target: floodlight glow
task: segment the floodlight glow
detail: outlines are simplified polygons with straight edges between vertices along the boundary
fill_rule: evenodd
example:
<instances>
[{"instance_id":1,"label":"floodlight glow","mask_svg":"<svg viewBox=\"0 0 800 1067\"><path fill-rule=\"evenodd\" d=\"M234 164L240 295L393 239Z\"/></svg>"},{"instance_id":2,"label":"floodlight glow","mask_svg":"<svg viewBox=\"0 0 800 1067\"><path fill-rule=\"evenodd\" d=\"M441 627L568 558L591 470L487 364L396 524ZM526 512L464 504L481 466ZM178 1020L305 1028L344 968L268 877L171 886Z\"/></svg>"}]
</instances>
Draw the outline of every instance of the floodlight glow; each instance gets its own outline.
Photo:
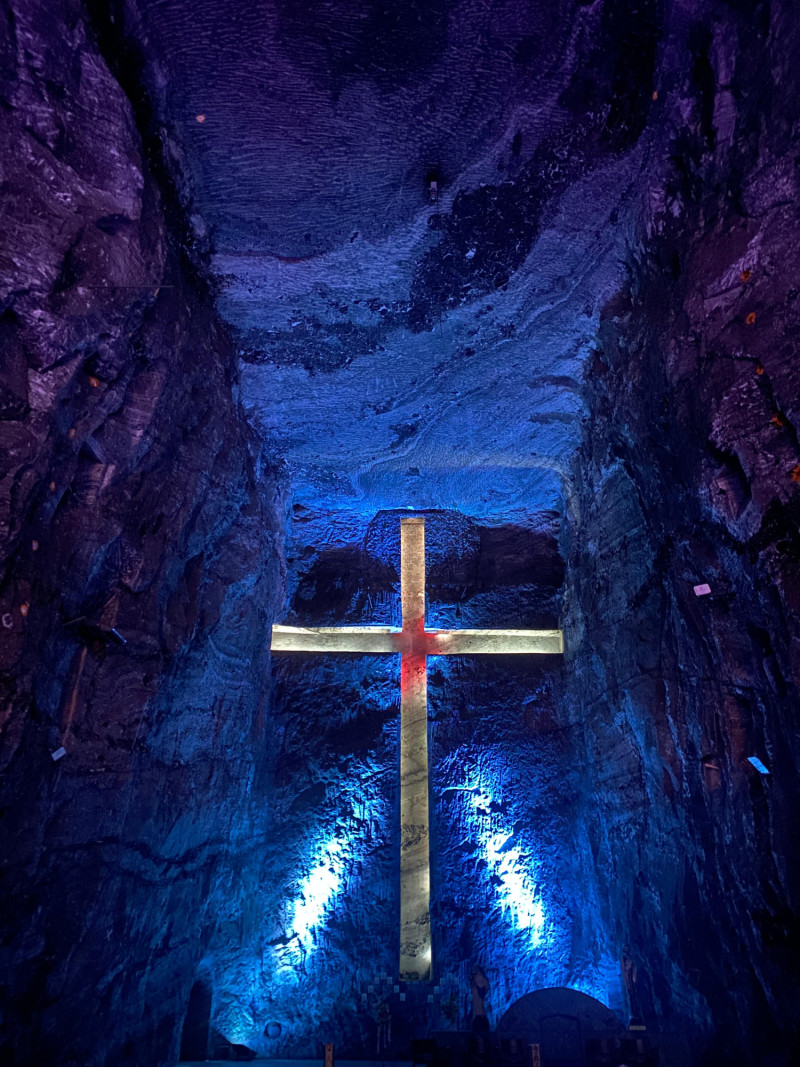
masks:
<instances>
[{"instance_id":1,"label":"floodlight glow","mask_svg":"<svg viewBox=\"0 0 800 1067\"><path fill-rule=\"evenodd\" d=\"M318 853L319 859L317 864L298 885L298 898L291 907L290 928L308 950L312 946L314 933L342 887L344 861L342 855L342 846L336 838L332 836Z\"/></svg>"},{"instance_id":2,"label":"floodlight glow","mask_svg":"<svg viewBox=\"0 0 800 1067\"><path fill-rule=\"evenodd\" d=\"M749 763L759 772L764 775L769 775L770 772L763 762L757 756L751 756L747 758Z\"/></svg>"},{"instance_id":3,"label":"floodlight glow","mask_svg":"<svg viewBox=\"0 0 800 1067\"><path fill-rule=\"evenodd\" d=\"M528 932L529 947L534 948L541 942L545 927L545 914L535 877L535 867L532 858L524 854L519 846L511 843L514 836L512 832L492 831L479 827L483 820L478 818L478 838L490 873L496 880L498 896L504 910L508 912L514 929ZM488 795L478 792L471 797L477 815L481 809L487 811L492 799Z\"/></svg>"}]
</instances>

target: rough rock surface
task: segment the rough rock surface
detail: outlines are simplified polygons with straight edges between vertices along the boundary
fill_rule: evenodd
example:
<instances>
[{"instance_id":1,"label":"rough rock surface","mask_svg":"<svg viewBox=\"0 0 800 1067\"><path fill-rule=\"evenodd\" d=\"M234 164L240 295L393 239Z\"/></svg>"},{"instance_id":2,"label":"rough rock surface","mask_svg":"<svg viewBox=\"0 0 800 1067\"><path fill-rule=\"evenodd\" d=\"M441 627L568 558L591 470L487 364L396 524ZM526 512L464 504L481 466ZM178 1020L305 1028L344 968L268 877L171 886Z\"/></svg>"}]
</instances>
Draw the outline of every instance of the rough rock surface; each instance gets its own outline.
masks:
<instances>
[{"instance_id":1,"label":"rough rock surface","mask_svg":"<svg viewBox=\"0 0 800 1067\"><path fill-rule=\"evenodd\" d=\"M789 1066L800 1039L800 862L791 824L798 801L800 490L797 232L800 33L790 4L707 0L503 3L342 0L342 4L193 0L64 1L55 14L28 0L13 0L2 22L2 417L3 630L1 1047L20 1063L174 1063L186 1013L201 1032L207 1008L219 1037L268 1053L315 1054L322 1038L352 1052L372 1050L378 998L389 998L399 1034L469 1023L468 973L479 962L490 976L492 1021L530 989L570 985L627 1014L617 972L625 943L638 965L639 1010L661 1038L663 1064ZM563 625L568 654L559 662L466 657L429 663L436 986L395 993L398 665L378 657L278 659L267 684L266 638L272 615L308 625L397 622L397 521L408 505L427 516L429 623L450 626ZM285 463L285 512L274 470Z\"/></svg>"},{"instance_id":2,"label":"rough rock surface","mask_svg":"<svg viewBox=\"0 0 800 1067\"><path fill-rule=\"evenodd\" d=\"M197 273L198 265L169 222L170 190L155 183L130 102L102 59L80 3L14 4L3 14L2 363L0 392L2 544L0 657L2 669L2 845L2 946L0 950L0 1056L6 1064L100 1064L173 1062L195 970L219 918L217 888L261 865L248 797L263 761L263 688L268 628L278 580L274 481L233 400L234 355Z\"/></svg>"},{"instance_id":3,"label":"rough rock surface","mask_svg":"<svg viewBox=\"0 0 800 1067\"><path fill-rule=\"evenodd\" d=\"M273 877L261 888L255 908L264 917L257 954L246 957L222 943L218 947L217 1024L222 1032L271 1054L315 1055L321 1035L334 1034L339 1048L351 1052L375 1047L375 1012L381 996L390 1001L399 1050L415 1031L469 1024L469 963L477 958L492 964L494 1014L532 987L569 983L605 998L613 951L599 926L587 934L583 959L572 958L576 906L563 884L581 888L587 910L597 909L592 872L579 862L589 845L574 822L579 773L570 739L578 726L558 726L556 706L564 684L559 656L440 657L429 661L430 768L434 811L432 846L436 982L418 991L396 988L399 900L397 840L399 819L399 662L393 657L276 656L273 732L274 780L266 854ZM557 624L563 567L552 530L482 527L451 512L427 512L428 625L443 627L522 626L548 628ZM383 512L372 521L363 545L319 553L294 592L289 618L293 624L331 625L368 621L398 626L399 512ZM262 1032L266 1022L280 1023L280 1037L266 1041Z\"/></svg>"},{"instance_id":4,"label":"rough rock surface","mask_svg":"<svg viewBox=\"0 0 800 1067\"><path fill-rule=\"evenodd\" d=\"M793 822L799 799L797 705L800 676L800 452L796 430L800 384L797 337L800 266L796 252L797 161L793 153L800 111L789 69L800 44L793 16L775 5L725 19L711 35L689 34L697 87L678 86L668 106L675 111L657 195L642 212L640 246L631 260L628 283L606 308L585 386L592 416L574 469L583 522L567 536L567 645L575 650L569 675L582 710L592 805L587 829L617 935L639 946L645 1009L666 1021L691 1016L710 1039L706 1062L791 1063L799 1043L800 867ZM771 772L765 778L747 760L757 755Z\"/></svg>"}]
</instances>

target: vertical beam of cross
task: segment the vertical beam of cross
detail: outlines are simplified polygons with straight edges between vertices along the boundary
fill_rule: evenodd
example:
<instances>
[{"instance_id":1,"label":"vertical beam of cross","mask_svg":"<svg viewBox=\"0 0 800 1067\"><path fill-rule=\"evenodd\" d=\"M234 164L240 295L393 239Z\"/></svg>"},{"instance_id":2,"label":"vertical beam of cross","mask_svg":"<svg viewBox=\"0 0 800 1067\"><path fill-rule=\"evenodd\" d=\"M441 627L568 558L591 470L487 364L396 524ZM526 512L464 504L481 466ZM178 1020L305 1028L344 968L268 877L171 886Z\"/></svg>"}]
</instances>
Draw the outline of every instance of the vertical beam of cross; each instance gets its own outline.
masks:
<instances>
[{"instance_id":1,"label":"vertical beam of cross","mask_svg":"<svg viewBox=\"0 0 800 1067\"><path fill-rule=\"evenodd\" d=\"M425 544L423 519L406 519L401 521L401 587L402 621L400 755L401 836L400 859L401 917L400 950L400 979L405 980L430 980L432 960L430 913L429 814L427 740L427 684L425 634Z\"/></svg>"}]
</instances>

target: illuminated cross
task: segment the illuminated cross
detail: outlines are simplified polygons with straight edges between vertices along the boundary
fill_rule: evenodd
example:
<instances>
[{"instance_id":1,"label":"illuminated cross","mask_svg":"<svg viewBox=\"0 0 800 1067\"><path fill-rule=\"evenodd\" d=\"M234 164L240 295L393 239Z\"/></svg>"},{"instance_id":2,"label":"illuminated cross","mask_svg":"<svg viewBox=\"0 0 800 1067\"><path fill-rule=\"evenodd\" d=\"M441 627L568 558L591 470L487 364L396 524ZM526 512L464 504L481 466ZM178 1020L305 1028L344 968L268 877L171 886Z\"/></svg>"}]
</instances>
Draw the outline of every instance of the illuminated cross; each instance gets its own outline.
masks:
<instances>
[{"instance_id":1,"label":"illuminated cross","mask_svg":"<svg viewBox=\"0 0 800 1067\"><path fill-rule=\"evenodd\" d=\"M430 980L432 965L430 918L429 820L427 737L427 656L484 653L563 653L563 638L561 630L425 630L425 550L423 518L401 519L401 584L402 628L369 626L307 628L273 625L271 649L276 652L300 652L401 653L401 719L400 742L401 799L401 850L400 857L401 895L400 980Z\"/></svg>"}]
</instances>

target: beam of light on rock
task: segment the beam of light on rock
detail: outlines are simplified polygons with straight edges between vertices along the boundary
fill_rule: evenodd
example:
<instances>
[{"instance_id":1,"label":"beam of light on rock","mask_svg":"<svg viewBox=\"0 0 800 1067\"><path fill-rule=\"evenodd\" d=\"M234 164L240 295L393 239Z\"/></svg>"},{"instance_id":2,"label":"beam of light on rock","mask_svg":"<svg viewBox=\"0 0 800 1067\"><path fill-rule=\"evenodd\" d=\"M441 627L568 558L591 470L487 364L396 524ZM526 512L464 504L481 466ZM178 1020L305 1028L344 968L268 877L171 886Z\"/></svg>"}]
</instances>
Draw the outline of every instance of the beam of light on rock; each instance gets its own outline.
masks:
<instances>
[{"instance_id":1,"label":"beam of light on rock","mask_svg":"<svg viewBox=\"0 0 800 1067\"><path fill-rule=\"evenodd\" d=\"M528 944L531 949L538 947L542 942L546 925L545 911L536 877L536 868L533 858L523 852L519 845L513 843L513 833L501 827L493 829L492 820L488 815L493 799L487 792L479 790L471 797L474 810L473 823L475 835L487 864L488 873L496 885L498 898L504 912L508 917L515 931L525 931Z\"/></svg>"},{"instance_id":2,"label":"beam of light on rock","mask_svg":"<svg viewBox=\"0 0 800 1067\"><path fill-rule=\"evenodd\" d=\"M312 947L315 934L341 891L343 880L344 860L342 844L332 836L317 852L316 863L298 885L296 899L291 907L289 925L291 930L307 951Z\"/></svg>"}]
</instances>

